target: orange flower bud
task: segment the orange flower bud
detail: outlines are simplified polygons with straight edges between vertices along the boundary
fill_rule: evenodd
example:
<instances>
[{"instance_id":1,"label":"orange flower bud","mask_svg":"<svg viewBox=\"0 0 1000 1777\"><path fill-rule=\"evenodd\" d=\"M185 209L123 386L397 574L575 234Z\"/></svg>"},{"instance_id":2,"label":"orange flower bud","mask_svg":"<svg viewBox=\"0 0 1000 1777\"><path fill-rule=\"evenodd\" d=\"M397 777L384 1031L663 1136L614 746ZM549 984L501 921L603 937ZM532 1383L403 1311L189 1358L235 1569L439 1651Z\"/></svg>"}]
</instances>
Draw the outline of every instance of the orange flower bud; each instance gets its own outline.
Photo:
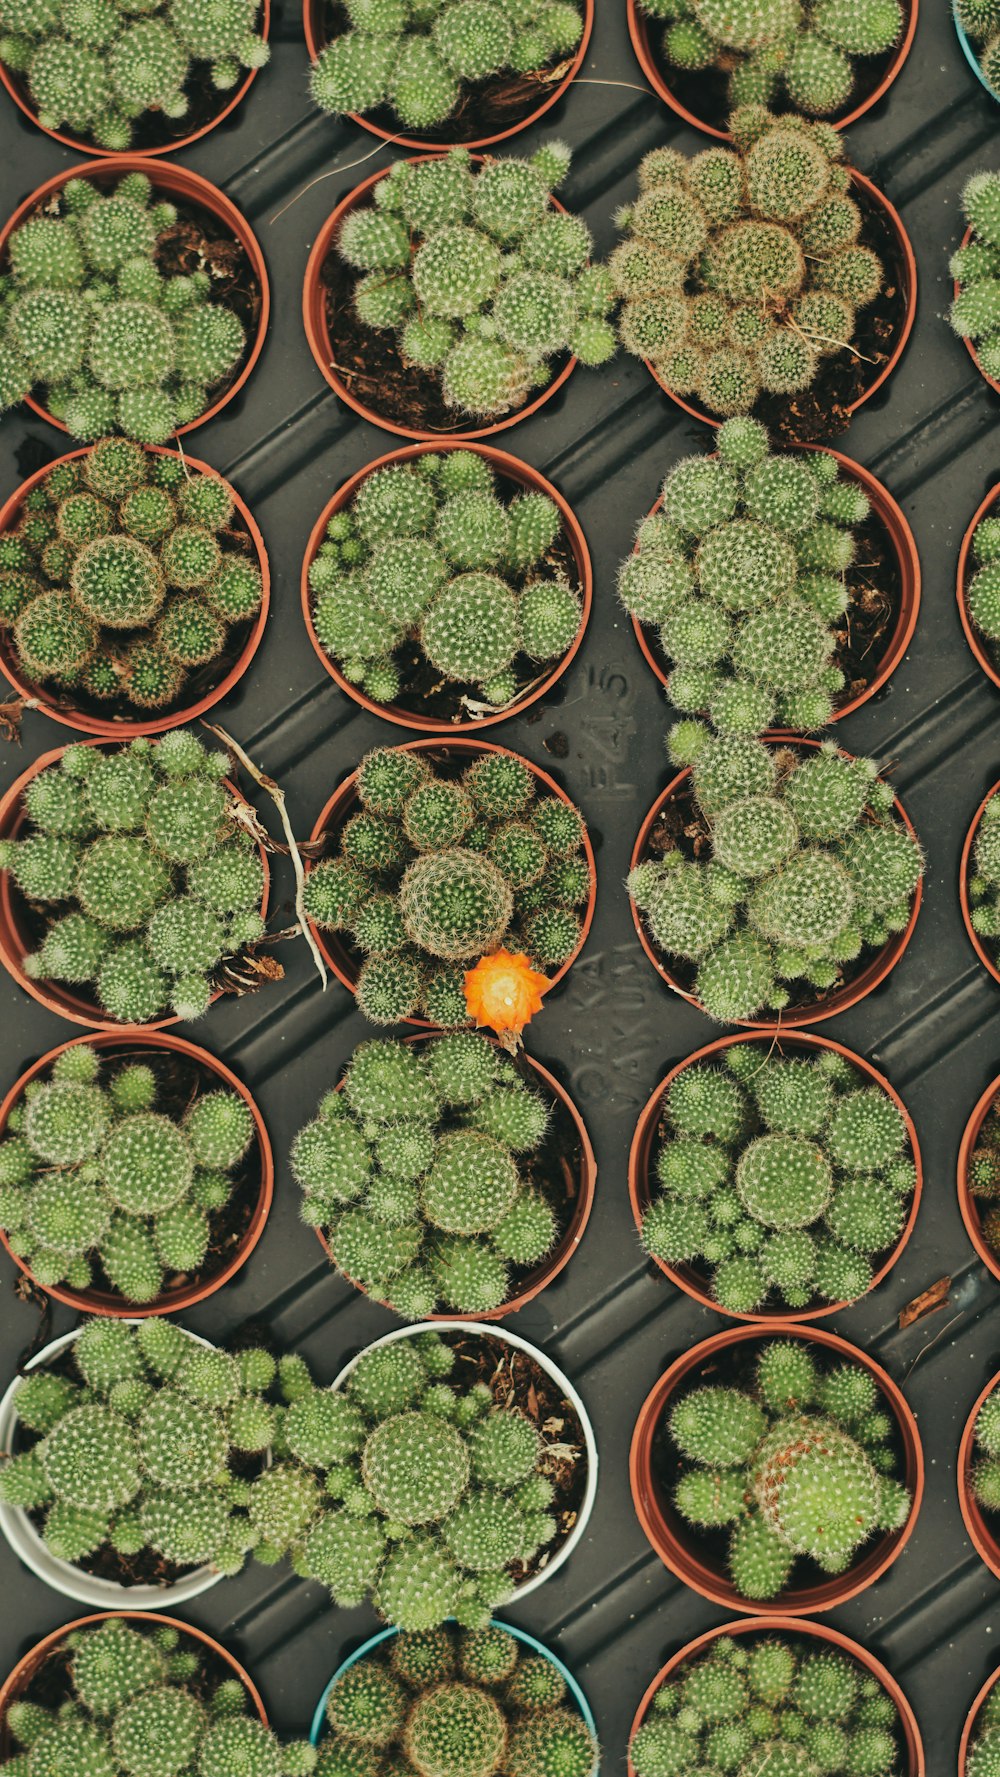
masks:
<instances>
[{"instance_id":1,"label":"orange flower bud","mask_svg":"<svg viewBox=\"0 0 1000 1777\"><path fill-rule=\"evenodd\" d=\"M542 996L551 984L547 977L533 969L527 956L502 950L483 958L464 978L466 1003L469 1014L479 1027L489 1027L497 1033L506 1048L517 1048L520 1031L542 1007Z\"/></svg>"}]
</instances>

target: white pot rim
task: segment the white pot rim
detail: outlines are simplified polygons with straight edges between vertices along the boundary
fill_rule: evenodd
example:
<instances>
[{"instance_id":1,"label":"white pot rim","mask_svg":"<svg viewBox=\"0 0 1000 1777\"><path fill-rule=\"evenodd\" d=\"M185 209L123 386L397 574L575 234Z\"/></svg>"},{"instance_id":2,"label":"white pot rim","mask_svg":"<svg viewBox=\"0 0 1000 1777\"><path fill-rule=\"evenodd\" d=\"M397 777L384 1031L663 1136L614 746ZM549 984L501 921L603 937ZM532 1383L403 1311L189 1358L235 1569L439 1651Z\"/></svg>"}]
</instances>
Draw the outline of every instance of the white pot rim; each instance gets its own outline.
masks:
<instances>
[{"instance_id":1,"label":"white pot rim","mask_svg":"<svg viewBox=\"0 0 1000 1777\"><path fill-rule=\"evenodd\" d=\"M598 1483L598 1452L595 1432L588 1412L578 1391L562 1370L537 1346L499 1324L440 1319L396 1328L370 1343L342 1368L330 1386L332 1392L342 1388L364 1355L382 1346L426 1332L455 1332L490 1337L527 1353L556 1384L573 1406L582 1426L588 1466L586 1485L576 1523L556 1554L541 1570L515 1589L507 1603L512 1604L539 1588L561 1568L582 1540L592 1512Z\"/></svg>"},{"instance_id":2,"label":"white pot rim","mask_svg":"<svg viewBox=\"0 0 1000 1777\"><path fill-rule=\"evenodd\" d=\"M167 1586L128 1586L95 1576L51 1554L26 1511L0 1501L0 1530L17 1557L50 1588L72 1600L104 1610L158 1611L196 1598L219 1582L222 1576L205 1565ZM44 1368L80 1337L82 1326L52 1341L25 1366L25 1373L14 1378L0 1401L0 1448L11 1451L17 1416L16 1397L26 1374ZM195 1342L209 1349L212 1342L181 1328ZM130 1318L125 1323L134 1327L142 1322Z\"/></svg>"}]
</instances>

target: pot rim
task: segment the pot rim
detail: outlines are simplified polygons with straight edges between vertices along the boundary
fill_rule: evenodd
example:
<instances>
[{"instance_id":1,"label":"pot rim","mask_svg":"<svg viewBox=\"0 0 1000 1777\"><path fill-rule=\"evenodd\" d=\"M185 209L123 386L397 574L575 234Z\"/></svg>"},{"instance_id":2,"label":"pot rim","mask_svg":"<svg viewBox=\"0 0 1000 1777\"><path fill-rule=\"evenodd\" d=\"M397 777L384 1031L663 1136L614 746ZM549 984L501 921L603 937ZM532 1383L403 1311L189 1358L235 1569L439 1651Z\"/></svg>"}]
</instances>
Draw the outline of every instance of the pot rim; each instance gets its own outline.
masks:
<instances>
[{"instance_id":1,"label":"pot rim","mask_svg":"<svg viewBox=\"0 0 1000 1777\"><path fill-rule=\"evenodd\" d=\"M958 1777L966 1777L967 1769L967 1756L971 1739L976 1727L979 1714L1000 1679L1000 1666L989 1676L977 1694L970 1708L964 1724L960 1742L958 1758Z\"/></svg>"},{"instance_id":2,"label":"pot rim","mask_svg":"<svg viewBox=\"0 0 1000 1777\"><path fill-rule=\"evenodd\" d=\"M974 343L971 337L964 337L962 341L966 348L979 374L985 383L995 392L1000 393L1000 380L993 378L984 370ZM960 244L963 248L969 244L973 237L974 231L970 223L963 234ZM961 287L958 280L953 280L953 296L957 298L960 292ZM991 95L996 101L997 97L987 86L987 91L991 91Z\"/></svg>"},{"instance_id":3,"label":"pot rim","mask_svg":"<svg viewBox=\"0 0 1000 1777\"><path fill-rule=\"evenodd\" d=\"M992 88L986 78L973 45L960 21L957 5L953 1L951 10L957 37L964 56L979 82L995 102L1000 102L1000 96Z\"/></svg>"},{"instance_id":4,"label":"pot rim","mask_svg":"<svg viewBox=\"0 0 1000 1777\"><path fill-rule=\"evenodd\" d=\"M983 1124L1000 1094L1000 1075L989 1084L976 1103L965 1125L959 1151L957 1170L957 1183L959 1206L966 1232L981 1261L996 1279L1000 1280L1000 1256L993 1253L987 1244L982 1231L981 1219L968 1183L968 1165ZM1000 1577L1000 1548L998 1548L997 1576Z\"/></svg>"},{"instance_id":5,"label":"pot rim","mask_svg":"<svg viewBox=\"0 0 1000 1777\"><path fill-rule=\"evenodd\" d=\"M957 599L960 619L965 638L972 653L984 673L995 685L1000 686L1000 669L989 657L985 644L973 622L968 607L966 582L971 572L971 557L974 534L979 524L1000 502L1000 481L988 491L977 509L964 534L959 555L957 574Z\"/></svg>"},{"instance_id":6,"label":"pot rim","mask_svg":"<svg viewBox=\"0 0 1000 1777\"><path fill-rule=\"evenodd\" d=\"M972 923L972 912L968 889L968 882L974 846L985 809L1000 789L1000 780L990 789L977 808L964 838L959 869L959 900L964 925L971 944L979 960L995 981L1000 982L1000 962L992 957Z\"/></svg>"},{"instance_id":7,"label":"pot rim","mask_svg":"<svg viewBox=\"0 0 1000 1777\"><path fill-rule=\"evenodd\" d=\"M1000 1578L1000 1541L971 1492L969 1477L974 1457L974 1430L980 1409L1000 1385L1000 1371L983 1386L965 1422L957 1454L956 1479L959 1504L965 1529L979 1558L995 1577ZM970 1732L975 1713L998 1675L994 1675L977 1699L966 1725ZM991 1268L997 1275L995 1263Z\"/></svg>"}]
</instances>

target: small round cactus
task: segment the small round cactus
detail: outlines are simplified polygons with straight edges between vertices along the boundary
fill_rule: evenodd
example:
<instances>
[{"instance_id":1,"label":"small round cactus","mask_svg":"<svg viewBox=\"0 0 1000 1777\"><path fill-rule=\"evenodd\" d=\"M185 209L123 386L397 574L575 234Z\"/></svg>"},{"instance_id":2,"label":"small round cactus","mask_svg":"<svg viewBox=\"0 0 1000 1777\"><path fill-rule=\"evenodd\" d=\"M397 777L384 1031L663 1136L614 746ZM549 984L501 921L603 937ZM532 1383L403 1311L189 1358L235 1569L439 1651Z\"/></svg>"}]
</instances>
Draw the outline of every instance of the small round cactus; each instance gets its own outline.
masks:
<instances>
[{"instance_id":1,"label":"small round cactus","mask_svg":"<svg viewBox=\"0 0 1000 1777\"><path fill-rule=\"evenodd\" d=\"M959 288L950 311L950 324L959 337L974 345L980 366L987 376L994 378L1000 373L1000 193L1000 174L984 171L972 175L964 185L961 196L962 209L971 231L969 243L958 250L951 261L951 271ZM980 595L988 612L988 604L981 586Z\"/></svg>"},{"instance_id":2,"label":"small round cactus","mask_svg":"<svg viewBox=\"0 0 1000 1777\"><path fill-rule=\"evenodd\" d=\"M1000 1252L1000 1219L996 1215L997 1201L1000 1196L1000 1120L996 1105L992 1105L983 1120L966 1168L965 1183L979 1217L983 1237L991 1250Z\"/></svg>"},{"instance_id":3,"label":"small round cactus","mask_svg":"<svg viewBox=\"0 0 1000 1777\"><path fill-rule=\"evenodd\" d=\"M1000 95L1000 55L997 50L1000 37L1000 18L990 0L956 0L956 17L975 49L984 79L995 96Z\"/></svg>"}]
</instances>

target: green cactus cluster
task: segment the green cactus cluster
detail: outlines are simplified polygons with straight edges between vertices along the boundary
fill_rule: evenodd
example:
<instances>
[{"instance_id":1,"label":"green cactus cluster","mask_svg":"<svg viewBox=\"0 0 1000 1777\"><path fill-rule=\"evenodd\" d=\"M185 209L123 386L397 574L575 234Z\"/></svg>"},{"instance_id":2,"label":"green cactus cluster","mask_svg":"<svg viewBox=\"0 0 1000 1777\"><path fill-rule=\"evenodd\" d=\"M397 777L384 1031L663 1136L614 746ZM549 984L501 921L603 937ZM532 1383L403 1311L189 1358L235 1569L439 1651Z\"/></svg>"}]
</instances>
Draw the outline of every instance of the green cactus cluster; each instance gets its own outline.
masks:
<instances>
[{"instance_id":1,"label":"green cactus cluster","mask_svg":"<svg viewBox=\"0 0 1000 1777\"><path fill-rule=\"evenodd\" d=\"M1000 942L1000 797L994 796L984 805L975 834L967 883L971 925L991 952L995 952Z\"/></svg>"},{"instance_id":2,"label":"green cactus cluster","mask_svg":"<svg viewBox=\"0 0 1000 1777\"><path fill-rule=\"evenodd\" d=\"M215 990L214 970L264 936L260 907L266 884L259 852L224 781L228 756L207 750L192 733L176 729L155 742L142 737L127 744L73 745L29 782L24 794L22 837L0 840L0 864L46 928L41 946L22 962L27 976L86 989L106 1017L125 1024L143 1024L170 1013L186 1019L204 1014Z\"/></svg>"},{"instance_id":3,"label":"green cactus cluster","mask_svg":"<svg viewBox=\"0 0 1000 1777\"><path fill-rule=\"evenodd\" d=\"M986 1513L993 1514L1000 1512L1000 1391L994 1390L979 1409L974 1428L974 1455L968 1478L973 1497Z\"/></svg>"},{"instance_id":4,"label":"green cactus cluster","mask_svg":"<svg viewBox=\"0 0 1000 1777\"><path fill-rule=\"evenodd\" d=\"M242 359L247 342L242 322L224 297L214 299L212 275L203 268L178 276L160 270L160 242L178 220L175 205L159 197L149 176L131 171L110 188L76 175L12 233L0 285L0 414L34 392L49 412L77 438L88 443L115 432L147 444L164 444L178 427L198 419Z\"/></svg>"},{"instance_id":5,"label":"green cactus cluster","mask_svg":"<svg viewBox=\"0 0 1000 1777\"><path fill-rule=\"evenodd\" d=\"M749 1777L899 1777L907 1766L897 1706L875 1676L846 1652L805 1635L751 1632L742 1636L717 1635L701 1653L686 1658L658 1688L629 1748L636 1777L665 1777L666 1773L726 1771ZM975 1777L988 1777L993 1768L984 1767Z\"/></svg>"},{"instance_id":6,"label":"green cactus cluster","mask_svg":"<svg viewBox=\"0 0 1000 1777\"><path fill-rule=\"evenodd\" d=\"M801 1340L765 1339L759 1342L751 1374L726 1382L697 1383L685 1389L670 1408L666 1426L679 1456L672 1497L678 1514L697 1533L728 1533L726 1560L731 1583L742 1597L758 1602L778 1598L790 1587L848 1571L871 1539L900 1530L909 1518L912 1500L900 1475L894 1422L871 1374L859 1362L814 1356Z\"/></svg>"},{"instance_id":7,"label":"green cactus cluster","mask_svg":"<svg viewBox=\"0 0 1000 1777\"><path fill-rule=\"evenodd\" d=\"M1000 14L993 0L955 0L955 11L959 22L975 49L983 76L995 97L1000 97Z\"/></svg>"},{"instance_id":8,"label":"green cactus cluster","mask_svg":"<svg viewBox=\"0 0 1000 1777\"><path fill-rule=\"evenodd\" d=\"M426 131L450 118L466 99L474 106L481 83L497 76L538 78L572 55L582 35L583 23L579 0L406 0L344 0L349 28L323 48L311 73L311 92L320 109L337 115L369 112L388 105L406 130Z\"/></svg>"},{"instance_id":9,"label":"green cactus cluster","mask_svg":"<svg viewBox=\"0 0 1000 1777\"><path fill-rule=\"evenodd\" d=\"M64 1667L67 1699L57 1708L35 1701L30 1692L9 1704L8 1723L17 1752L3 1764L12 1777L49 1777L56 1772L72 1772L75 1777L176 1777L181 1769L195 1777L308 1777L317 1767L317 1752L304 1740L284 1746L250 1709L250 1698L238 1678L221 1679L209 1671L200 1645L167 1623L145 1630L112 1614L96 1626L77 1629L66 1636L56 1655Z\"/></svg>"},{"instance_id":10,"label":"green cactus cluster","mask_svg":"<svg viewBox=\"0 0 1000 1777\"><path fill-rule=\"evenodd\" d=\"M0 538L0 619L20 674L32 683L51 687L70 702L80 698L100 711L159 712L176 703L194 675L203 687L232 654L234 627L249 623L261 606L262 580L246 530L236 520L232 492L221 478L191 469L178 456L154 454L134 441L111 437L96 444L84 458L60 462L27 494L16 524Z\"/></svg>"},{"instance_id":11,"label":"green cactus cluster","mask_svg":"<svg viewBox=\"0 0 1000 1777\"><path fill-rule=\"evenodd\" d=\"M68 131L116 154L128 150L151 113L159 114L170 125L181 125L188 114L193 82L205 69L220 98L237 85L244 70L261 68L268 60L269 47L258 31L259 0L0 0L0 57L10 74L21 77L44 128Z\"/></svg>"},{"instance_id":12,"label":"green cactus cluster","mask_svg":"<svg viewBox=\"0 0 1000 1777\"><path fill-rule=\"evenodd\" d=\"M963 592L966 610L976 630L994 647L1000 640L1000 516L990 512L980 520L971 538L971 568ZM1000 271L1000 252L997 253L997 266Z\"/></svg>"},{"instance_id":13,"label":"green cactus cluster","mask_svg":"<svg viewBox=\"0 0 1000 1777\"><path fill-rule=\"evenodd\" d=\"M34 1369L21 1380L16 1395L17 1433L14 1452L0 1470L0 1500L33 1515L50 1554L65 1563L84 1566L91 1557L120 1561L127 1575L138 1558L162 1585L179 1572L207 1565L226 1575L238 1573L259 1537L249 1510L253 1490L247 1467L263 1463L275 1435L275 1411L265 1396L275 1377L275 1362L264 1350L248 1349L236 1356L197 1341L167 1320L153 1316L136 1324L113 1318L89 1321L70 1348L72 1363Z\"/></svg>"},{"instance_id":14,"label":"green cactus cluster","mask_svg":"<svg viewBox=\"0 0 1000 1777\"><path fill-rule=\"evenodd\" d=\"M810 0L806 6L787 0L691 0L640 0L642 12L664 25L660 40L666 64L685 74L719 74L727 77L727 111L748 103L767 105L787 103L792 111L825 118L844 113L855 89L855 60L883 56L898 43L906 18L900 0Z\"/></svg>"},{"instance_id":15,"label":"green cactus cluster","mask_svg":"<svg viewBox=\"0 0 1000 1777\"><path fill-rule=\"evenodd\" d=\"M955 252L950 262L950 271L959 289L950 309L950 322L958 336L974 344L980 366L988 377L1000 379L1000 172L976 172L964 185L961 196L962 211L971 229L970 241ZM991 611L985 587L981 585L982 610L989 618ZM989 634L978 615L975 620Z\"/></svg>"},{"instance_id":16,"label":"green cactus cluster","mask_svg":"<svg viewBox=\"0 0 1000 1777\"><path fill-rule=\"evenodd\" d=\"M102 1060L101 1052L86 1044L62 1050L44 1077L34 1079L10 1113L0 1148L0 1222L13 1250L43 1288L63 1284L77 1291L106 1286L131 1305L154 1303L171 1283L203 1269L218 1220L237 1188L238 1170L254 1138L254 1118L242 1097L228 1089L196 1090L183 1117L174 1117L161 1107L160 1051L148 1050L148 1058Z\"/></svg>"},{"instance_id":17,"label":"green cactus cluster","mask_svg":"<svg viewBox=\"0 0 1000 1777\"><path fill-rule=\"evenodd\" d=\"M316 1118L299 1131L292 1149L292 1169L303 1191L302 1218L307 1224L324 1230L337 1269L368 1293L388 1302L407 1320L422 1320L436 1310L478 1315L501 1307L513 1294L516 1279L532 1272L552 1249L559 1232L557 1205L536 1174L551 1114L548 1102L530 1083L531 1068L518 1066L484 1035L454 1031L416 1047L393 1039L362 1044L349 1061L340 1090L325 1094Z\"/></svg>"},{"instance_id":18,"label":"green cactus cluster","mask_svg":"<svg viewBox=\"0 0 1000 1777\"><path fill-rule=\"evenodd\" d=\"M348 214L336 243L342 259L362 273L354 289L354 310L367 329L394 333L403 361L438 377L444 403L460 417L499 418L548 385L556 368L569 352L590 366L602 364L615 353L614 331L606 318L614 297L610 276L602 266L590 266L591 235L582 220L555 207L551 193L567 176L571 153L562 143L549 142L528 160L502 156L476 165L461 148L419 163L397 162L374 189L374 204Z\"/></svg>"},{"instance_id":19,"label":"green cactus cluster","mask_svg":"<svg viewBox=\"0 0 1000 1777\"><path fill-rule=\"evenodd\" d=\"M846 681L834 658L851 598L849 571L859 549L855 530L869 516L870 504L860 485L841 475L835 459L824 451L770 451L766 428L748 417L733 417L719 427L717 456L690 455L676 464L662 485L661 508L639 526L636 549L619 570L619 593L626 610L656 636L672 668L667 688L674 708L689 716L706 714L716 733L753 738L776 726L807 732L827 725Z\"/></svg>"},{"instance_id":20,"label":"green cactus cluster","mask_svg":"<svg viewBox=\"0 0 1000 1777\"><path fill-rule=\"evenodd\" d=\"M693 397L721 418L750 413L763 395L791 396L810 388L825 362L852 349L858 311L872 302L883 286L883 268L875 252L859 242L864 217L853 197L842 137L830 126L793 115L774 117L762 104L743 104L730 118L734 147L713 146L689 158L674 148L654 148L639 165L639 196L615 218L625 237L607 264L621 305L617 330L626 350L647 361L675 394Z\"/></svg>"},{"instance_id":21,"label":"green cactus cluster","mask_svg":"<svg viewBox=\"0 0 1000 1777\"><path fill-rule=\"evenodd\" d=\"M994 1104L984 1119L967 1166L966 1185L979 1210L981 1231L988 1246L1000 1257L1000 1106Z\"/></svg>"},{"instance_id":22,"label":"green cactus cluster","mask_svg":"<svg viewBox=\"0 0 1000 1777\"><path fill-rule=\"evenodd\" d=\"M888 1094L835 1051L783 1055L767 1041L730 1046L718 1064L694 1062L680 1071L665 1094L658 1149L651 1171L654 1196L643 1218L642 1241L647 1251L670 1266L690 1265L710 1275L712 1294L723 1311L749 1315L771 1307L799 1313L815 1302L853 1301L871 1286L877 1257L892 1248L903 1229L917 1179L904 1118Z\"/></svg>"},{"instance_id":23,"label":"green cactus cluster","mask_svg":"<svg viewBox=\"0 0 1000 1777\"><path fill-rule=\"evenodd\" d=\"M1000 1687L995 1684L984 1701L977 1716L966 1754L965 1765L965 1777L997 1777L1000 1772Z\"/></svg>"},{"instance_id":24,"label":"green cactus cluster","mask_svg":"<svg viewBox=\"0 0 1000 1777\"><path fill-rule=\"evenodd\" d=\"M504 947L527 955L537 969L557 968L570 958L582 938L581 910L589 897L589 873L581 845L586 830L578 810L560 797L539 793L538 780L524 759L504 751L483 753L455 774L435 766L424 753L382 747L365 756L357 774L358 809L339 830L339 854L320 861L306 877L306 914L321 929L344 933L364 956L356 987L358 1006L373 1023L390 1024L422 1015L434 1024L453 1028L469 1023L463 979L476 962Z\"/></svg>"},{"instance_id":25,"label":"green cactus cluster","mask_svg":"<svg viewBox=\"0 0 1000 1777\"><path fill-rule=\"evenodd\" d=\"M331 1689L326 1710L327 1731L321 1743L316 1777L342 1777L343 1772L404 1772L416 1777L568 1777L594 1777L600 1753L593 1734L579 1712L557 1667L540 1653L529 1653L518 1639L498 1624L471 1630L448 1625L422 1632L400 1632L381 1650L370 1653L343 1672Z\"/></svg>"},{"instance_id":26,"label":"green cactus cluster","mask_svg":"<svg viewBox=\"0 0 1000 1777\"><path fill-rule=\"evenodd\" d=\"M461 713L473 716L484 704L502 709L538 677L540 665L566 653L579 631L582 605L578 591L547 558L563 527L558 505L542 492L524 492L506 500L490 462L473 451L455 448L375 470L361 485L349 508L333 514L309 571L316 636L347 677L377 703L392 704L407 687L415 667L429 666L438 684L461 694ZM435 709L434 690L424 694L427 709Z\"/></svg>"}]
</instances>

